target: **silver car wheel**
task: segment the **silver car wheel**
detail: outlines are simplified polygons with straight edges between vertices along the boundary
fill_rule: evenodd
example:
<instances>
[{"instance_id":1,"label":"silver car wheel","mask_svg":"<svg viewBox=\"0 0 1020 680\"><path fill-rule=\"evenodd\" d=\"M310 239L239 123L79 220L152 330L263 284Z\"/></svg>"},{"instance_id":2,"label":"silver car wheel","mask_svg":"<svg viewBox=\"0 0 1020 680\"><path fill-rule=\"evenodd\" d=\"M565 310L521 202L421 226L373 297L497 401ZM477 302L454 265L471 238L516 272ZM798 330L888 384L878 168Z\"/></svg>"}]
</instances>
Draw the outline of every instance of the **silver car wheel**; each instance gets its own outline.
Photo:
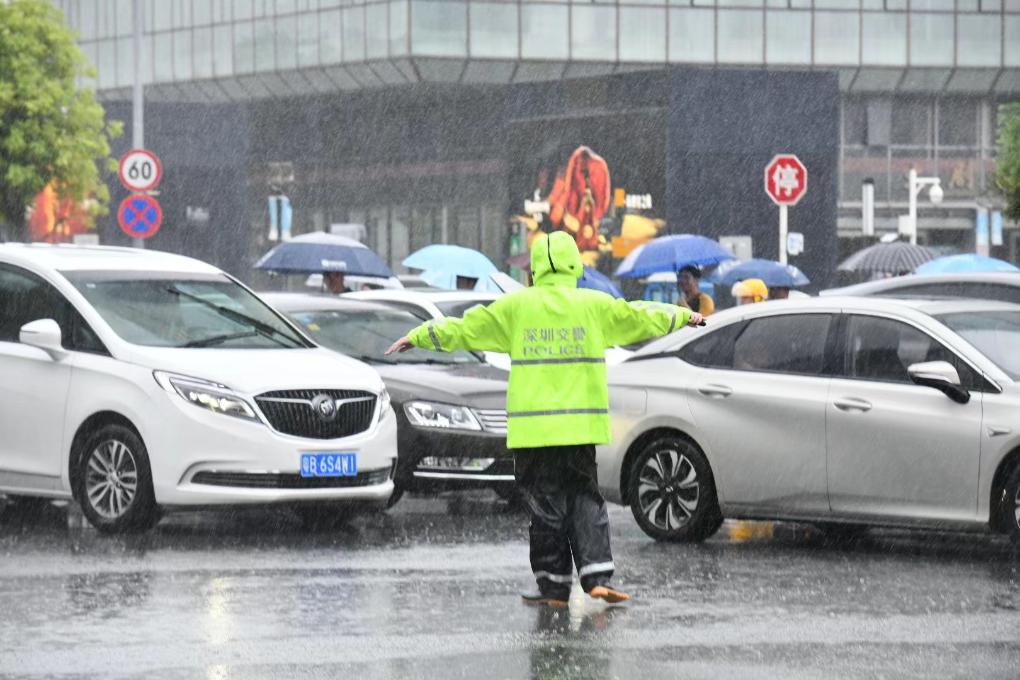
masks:
<instances>
[{"instance_id":1,"label":"silver car wheel","mask_svg":"<svg viewBox=\"0 0 1020 680\"><path fill-rule=\"evenodd\" d=\"M1020 529L1020 488L1018 488L1014 501L1014 520L1017 528Z\"/></svg>"},{"instance_id":2,"label":"silver car wheel","mask_svg":"<svg viewBox=\"0 0 1020 680\"><path fill-rule=\"evenodd\" d=\"M637 499L641 512L650 523L661 530L670 531L681 528L690 522L692 515L697 509L700 496L700 487L697 476L697 472L690 460L684 454L672 449L665 449L650 456L641 469L638 482Z\"/></svg>"},{"instance_id":3,"label":"silver car wheel","mask_svg":"<svg viewBox=\"0 0 1020 680\"><path fill-rule=\"evenodd\" d=\"M118 440L111 439L101 443L93 449L87 462L85 488L90 506L103 518L113 520L122 516L131 505L137 492L138 478L138 469L134 454L127 445Z\"/></svg>"}]
</instances>

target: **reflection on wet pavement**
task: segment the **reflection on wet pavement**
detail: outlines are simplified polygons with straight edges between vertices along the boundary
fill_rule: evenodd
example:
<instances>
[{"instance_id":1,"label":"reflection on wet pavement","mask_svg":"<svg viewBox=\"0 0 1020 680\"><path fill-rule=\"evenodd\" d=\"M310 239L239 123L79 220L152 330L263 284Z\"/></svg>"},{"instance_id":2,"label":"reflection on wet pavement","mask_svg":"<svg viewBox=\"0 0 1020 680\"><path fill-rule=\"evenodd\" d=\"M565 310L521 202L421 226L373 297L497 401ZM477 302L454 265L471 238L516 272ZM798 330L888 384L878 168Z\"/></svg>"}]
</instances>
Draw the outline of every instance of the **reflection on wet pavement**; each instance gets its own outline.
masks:
<instances>
[{"instance_id":1,"label":"reflection on wet pavement","mask_svg":"<svg viewBox=\"0 0 1020 680\"><path fill-rule=\"evenodd\" d=\"M731 523L704 545L656 544L639 532L625 508L611 510L619 584L636 596L632 604L614 609L577 596L568 610L527 607L517 593L530 588L526 517L486 494L435 499L407 498L388 513L358 518L328 531L309 532L284 508L171 514L149 535L106 537L85 526L79 513L54 505L29 513L0 516L0 677L215 678L623 678L656 677L713 678L1001 677L1013 675L1020 662L1019 560L1007 540L975 535L874 531L855 541L830 542L805 525Z\"/></svg>"}]
</instances>

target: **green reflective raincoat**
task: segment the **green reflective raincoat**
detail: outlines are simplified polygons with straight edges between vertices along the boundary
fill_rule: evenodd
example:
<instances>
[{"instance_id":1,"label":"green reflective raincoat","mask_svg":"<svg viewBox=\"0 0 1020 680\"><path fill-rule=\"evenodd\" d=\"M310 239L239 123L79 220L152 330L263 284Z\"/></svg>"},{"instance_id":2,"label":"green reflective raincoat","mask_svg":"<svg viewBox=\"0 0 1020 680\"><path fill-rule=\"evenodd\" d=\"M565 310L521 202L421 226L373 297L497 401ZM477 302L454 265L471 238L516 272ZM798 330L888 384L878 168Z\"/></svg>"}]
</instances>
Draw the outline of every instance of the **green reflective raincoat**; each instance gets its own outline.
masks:
<instances>
[{"instance_id":1,"label":"green reflective raincoat","mask_svg":"<svg viewBox=\"0 0 1020 680\"><path fill-rule=\"evenodd\" d=\"M508 448L521 448L604 443L611 441L604 351L608 347L631 343L666 334L687 324L691 311L674 305L631 303L594 290L576 288L582 272L582 261L574 239L566 232L555 232L534 240L531 257L534 286L501 297L490 304L469 309L462 318L449 318L424 323L407 335L411 343L420 348L447 351L458 349L509 353L512 361L507 398Z\"/></svg>"}]
</instances>

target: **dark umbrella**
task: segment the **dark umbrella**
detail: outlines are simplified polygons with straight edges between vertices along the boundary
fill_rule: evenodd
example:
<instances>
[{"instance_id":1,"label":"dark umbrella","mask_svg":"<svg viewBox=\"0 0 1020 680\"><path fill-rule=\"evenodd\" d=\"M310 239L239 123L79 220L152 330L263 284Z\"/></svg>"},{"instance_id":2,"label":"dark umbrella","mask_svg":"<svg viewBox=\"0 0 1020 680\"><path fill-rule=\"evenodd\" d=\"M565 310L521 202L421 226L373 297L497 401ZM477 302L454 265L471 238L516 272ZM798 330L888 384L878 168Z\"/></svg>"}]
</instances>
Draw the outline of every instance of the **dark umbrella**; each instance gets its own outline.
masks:
<instances>
[{"instance_id":1,"label":"dark umbrella","mask_svg":"<svg viewBox=\"0 0 1020 680\"><path fill-rule=\"evenodd\" d=\"M256 264L254 268L282 273L302 273L341 272L345 274L381 277L389 277L393 275L392 271L376 253L360 242L346 237L320 232L314 232L296 237L277 246L264 255Z\"/></svg>"},{"instance_id":2,"label":"dark umbrella","mask_svg":"<svg viewBox=\"0 0 1020 680\"><path fill-rule=\"evenodd\" d=\"M925 247L902 242L876 244L855 253L841 263L837 269L844 271L871 273L884 273L896 275L913 272L918 266L935 258L934 252Z\"/></svg>"}]
</instances>

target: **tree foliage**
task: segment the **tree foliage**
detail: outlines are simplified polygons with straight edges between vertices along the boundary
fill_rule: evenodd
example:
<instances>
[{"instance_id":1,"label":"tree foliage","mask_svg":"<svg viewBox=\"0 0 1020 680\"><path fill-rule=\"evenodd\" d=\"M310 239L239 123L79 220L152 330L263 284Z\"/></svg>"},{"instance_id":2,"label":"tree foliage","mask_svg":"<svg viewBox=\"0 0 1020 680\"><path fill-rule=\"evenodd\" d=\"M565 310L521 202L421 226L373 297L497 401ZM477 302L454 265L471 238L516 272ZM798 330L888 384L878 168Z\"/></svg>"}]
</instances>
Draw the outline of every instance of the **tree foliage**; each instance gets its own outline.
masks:
<instances>
[{"instance_id":1,"label":"tree foliage","mask_svg":"<svg viewBox=\"0 0 1020 680\"><path fill-rule=\"evenodd\" d=\"M1020 222L1020 102L1014 102L1000 106L999 112L999 130L996 181L999 188L1008 200L1004 216L1016 222Z\"/></svg>"},{"instance_id":2,"label":"tree foliage","mask_svg":"<svg viewBox=\"0 0 1020 680\"><path fill-rule=\"evenodd\" d=\"M105 211L109 196L101 174L116 169L116 162L110 158L109 140L120 134L121 125L116 122L106 123L104 110L89 89L76 87L78 77L95 77L76 43L74 34L66 27L61 12L46 0L11 0L0 4L0 221L23 227L25 211L35 195L52 180L60 197L78 200L94 197L97 212Z\"/></svg>"}]
</instances>

